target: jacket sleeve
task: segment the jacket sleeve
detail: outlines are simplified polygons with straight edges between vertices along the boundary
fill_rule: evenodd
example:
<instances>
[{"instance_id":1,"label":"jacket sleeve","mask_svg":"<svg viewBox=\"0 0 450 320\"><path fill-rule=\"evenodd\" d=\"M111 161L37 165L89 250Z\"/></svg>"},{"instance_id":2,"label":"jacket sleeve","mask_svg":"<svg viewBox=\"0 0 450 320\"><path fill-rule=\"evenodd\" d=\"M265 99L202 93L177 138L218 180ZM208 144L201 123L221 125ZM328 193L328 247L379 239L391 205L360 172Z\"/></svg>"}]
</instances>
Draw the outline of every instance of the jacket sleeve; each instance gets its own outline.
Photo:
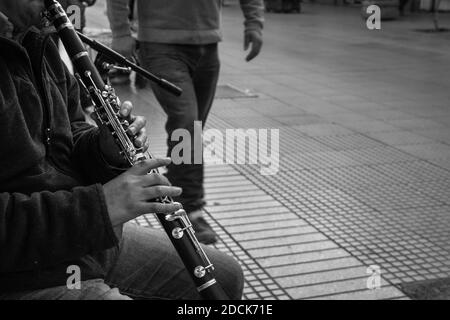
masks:
<instances>
[{"instance_id":1,"label":"jacket sleeve","mask_svg":"<svg viewBox=\"0 0 450 320\"><path fill-rule=\"evenodd\" d=\"M100 150L99 141L99 131L98 127L88 124L85 120L85 115L80 105L79 87L77 81L69 72L66 67L68 112L71 123L71 128L73 137L74 147L72 153L72 161L79 169L82 172L86 182L91 183L100 183L104 184L115 177L119 174L126 170L110 166L104 158Z\"/></svg>"},{"instance_id":2,"label":"jacket sleeve","mask_svg":"<svg viewBox=\"0 0 450 320\"><path fill-rule=\"evenodd\" d=\"M108 215L101 185L91 185L93 186L76 188L71 191L45 192L34 193L29 196L17 193L0 193L0 272L14 272L27 271L53 265L57 263L74 259L84 255L109 248L117 244L117 240L114 234Z\"/></svg>"},{"instance_id":3,"label":"jacket sleeve","mask_svg":"<svg viewBox=\"0 0 450 320\"><path fill-rule=\"evenodd\" d=\"M114 38L129 37L132 35L130 22L128 18L129 16L129 0L107 0L107 14L110 25L112 32Z\"/></svg>"},{"instance_id":4,"label":"jacket sleeve","mask_svg":"<svg viewBox=\"0 0 450 320\"><path fill-rule=\"evenodd\" d=\"M244 15L245 19L244 25L246 31L255 31L262 32L264 20L264 5L263 0L240 0L240 5Z\"/></svg>"}]
</instances>

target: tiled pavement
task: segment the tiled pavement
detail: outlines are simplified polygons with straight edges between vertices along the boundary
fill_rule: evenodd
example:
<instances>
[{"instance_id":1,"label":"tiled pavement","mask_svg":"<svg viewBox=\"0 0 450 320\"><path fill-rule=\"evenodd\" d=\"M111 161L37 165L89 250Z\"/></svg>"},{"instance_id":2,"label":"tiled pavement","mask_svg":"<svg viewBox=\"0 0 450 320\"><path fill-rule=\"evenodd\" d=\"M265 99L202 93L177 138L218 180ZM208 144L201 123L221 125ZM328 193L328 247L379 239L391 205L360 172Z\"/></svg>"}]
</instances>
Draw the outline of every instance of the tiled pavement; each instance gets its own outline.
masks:
<instances>
[{"instance_id":1,"label":"tiled pavement","mask_svg":"<svg viewBox=\"0 0 450 320\"><path fill-rule=\"evenodd\" d=\"M221 46L222 65L221 83L254 93L258 97L245 97L221 85L207 128L275 128L280 130L280 170L276 176L261 176L258 166L244 165L207 166L206 185L209 220L220 236L218 248L235 256L244 268L246 278L245 299L406 299L399 287L405 283L450 277L450 129L447 124L450 119L450 55L450 34L424 34L415 30L431 26L430 18L415 14L399 21L383 22L381 31L367 31L356 8L340 8L305 4L301 15L267 14L264 53L250 65L243 61L241 24L242 16L235 4L224 9L225 42ZM147 116L155 154L165 155L164 116L149 90L132 91L119 87L121 97L133 99L138 112ZM367 266L379 265L383 279L381 289L367 290ZM151 216L139 218L138 223L156 225ZM105 27L98 14L91 27ZM450 16L444 15L444 21L450 25Z\"/></svg>"}]
</instances>

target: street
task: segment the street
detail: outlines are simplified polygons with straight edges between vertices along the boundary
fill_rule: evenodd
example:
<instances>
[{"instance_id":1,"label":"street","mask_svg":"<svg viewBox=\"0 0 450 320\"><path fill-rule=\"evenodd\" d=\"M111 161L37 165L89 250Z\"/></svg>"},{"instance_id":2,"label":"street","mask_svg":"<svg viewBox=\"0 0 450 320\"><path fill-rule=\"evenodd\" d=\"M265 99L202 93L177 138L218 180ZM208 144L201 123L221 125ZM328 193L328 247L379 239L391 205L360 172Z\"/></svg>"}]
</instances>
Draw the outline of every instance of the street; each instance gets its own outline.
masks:
<instances>
[{"instance_id":1,"label":"street","mask_svg":"<svg viewBox=\"0 0 450 320\"><path fill-rule=\"evenodd\" d=\"M393 21L382 21L382 30L368 30L358 7L340 7L306 3L301 14L266 14L263 54L246 64L243 48L243 16L236 3L232 2L223 9L224 40L220 46L222 69L217 96L206 128L220 129L279 129L279 171L271 176L261 175L258 166L242 164L208 165L206 169L206 184L208 220L221 238L216 246L238 259L246 275L245 299L400 299L415 298L414 294L438 288L438 297L449 297L449 289L444 290L440 284L450 277L450 78L450 32L437 34L419 31L432 27L431 16L421 13L414 13ZM161 156L165 154L164 114L149 89L118 87L121 100L130 99L135 104L136 112L147 117L153 152ZM104 1L99 1L95 7L88 9L88 33L109 28L104 14ZM145 216L136 221L143 226L157 226L153 217ZM450 28L450 14L442 14L442 24Z\"/></svg>"}]
</instances>

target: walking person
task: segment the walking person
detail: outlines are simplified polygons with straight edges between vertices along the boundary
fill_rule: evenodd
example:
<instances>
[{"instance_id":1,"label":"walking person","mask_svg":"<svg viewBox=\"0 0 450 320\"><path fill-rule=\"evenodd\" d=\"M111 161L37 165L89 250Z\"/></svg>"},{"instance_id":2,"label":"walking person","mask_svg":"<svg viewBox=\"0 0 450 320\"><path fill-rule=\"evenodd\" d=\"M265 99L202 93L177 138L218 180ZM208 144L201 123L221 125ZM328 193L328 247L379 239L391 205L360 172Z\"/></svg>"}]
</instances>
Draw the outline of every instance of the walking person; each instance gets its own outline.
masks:
<instances>
[{"instance_id":1,"label":"walking person","mask_svg":"<svg viewBox=\"0 0 450 320\"><path fill-rule=\"evenodd\" d=\"M144 68L174 83L183 89L183 95L176 97L152 84L152 88L158 101L168 116L166 124L168 151L169 156L178 141L171 141L172 133L178 129L187 129L191 135L191 147L194 146L194 121L200 121L203 128L214 99L220 68L218 44L222 39L220 25L222 0L197 0L193 1L179 0L143 0L137 1L138 21L139 59ZM203 184L204 172L203 164L195 163L194 148L192 148L190 160L181 164L171 164L168 168L167 176L172 184L182 187L183 193L177 199L185 208L194 227L198 240L206 244L217 242L216 234L203 218L205 201ZM112 48L127 57L132 56L137 42L132 36L128 17L129 13L128 0L107 0L108 15L113 35ZM244 49L251 49L246 58L247 62L253 60L260 52L262 45L263 14L264 10L263 0L240 0L240 5L244 15Z\"/></svg>"}]
</instances>

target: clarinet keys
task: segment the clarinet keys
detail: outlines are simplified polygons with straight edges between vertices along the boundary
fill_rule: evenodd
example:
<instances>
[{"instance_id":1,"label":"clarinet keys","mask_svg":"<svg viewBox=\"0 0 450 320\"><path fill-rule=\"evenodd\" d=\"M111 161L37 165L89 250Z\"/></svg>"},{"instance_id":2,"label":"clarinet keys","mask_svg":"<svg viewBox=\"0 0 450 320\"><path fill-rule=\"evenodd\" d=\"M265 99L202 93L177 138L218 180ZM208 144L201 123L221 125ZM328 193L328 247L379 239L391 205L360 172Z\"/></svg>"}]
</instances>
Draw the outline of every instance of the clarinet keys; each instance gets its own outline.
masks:
<instances>
[{"instance_id":1,"label":"clarinet keys","mask_svg":"<svg viewBox=\"0 0 450 320\"><path fill-rule=\"evenodd\" d=\"M166 215L165 220L169 222L172 222L176 220L180 220L183 226L183 228L177 227L173 229L171 233L173 238L178 240L182 238L184 236L185 230L191 229L189 230L193 233L195 232L192 227L192 225L187 217L187 213L182 209L179 210L172 214Z\"/></svg>"},{"instance_id":2,"label":"clarinet keys","mask_svg":"<svg viewBox=\"0 0 450 320\"><path fill-rule=\"evenodd\" d=\"M173 238L177 239L177 240L181 239L184 235L184 230L181 228L177 227L172 230L172 234Z\"/></svg>"},{"instance_id":3,"label":"clarinet keys","mask_svg":"<svg viewBox=\"0 0 450 320\"><path fill-rule=\"evenodd\" d=\"M198 278L203 278L205 276L206 272L206 271L205 267L201 266L197 266L194 270L194 275Z\"/></svg>"}]
</instances>

